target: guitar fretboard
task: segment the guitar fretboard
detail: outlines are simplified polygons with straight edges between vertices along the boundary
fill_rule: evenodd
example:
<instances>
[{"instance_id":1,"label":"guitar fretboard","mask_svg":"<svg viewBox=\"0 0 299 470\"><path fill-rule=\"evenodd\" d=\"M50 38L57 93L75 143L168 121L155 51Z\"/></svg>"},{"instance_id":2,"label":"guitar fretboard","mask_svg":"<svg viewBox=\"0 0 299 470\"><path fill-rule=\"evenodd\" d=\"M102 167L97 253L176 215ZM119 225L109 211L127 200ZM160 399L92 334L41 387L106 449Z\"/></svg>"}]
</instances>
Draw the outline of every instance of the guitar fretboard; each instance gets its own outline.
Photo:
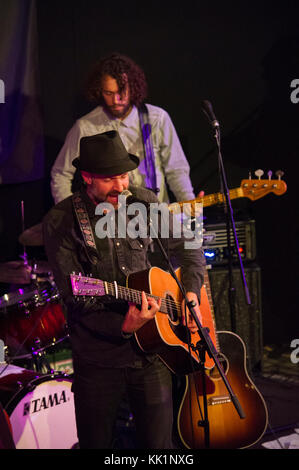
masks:
<instances>
[{"instance_id":1,"label":"guitar fretboard","mask_svg":"<svg viewBox=\"0 0 299 470\"><path fill-rule=\"evenodd\" d=\"M219 193L212 194L210 195L204 196L202 202L205 208L206 207L224 202L225 198L223 194L219 192ZM237 188L229 190L230 198L233 199L239 198L243 197L243 192L242 188Z\"/></svg>"},{"instance_id":2,"label":"guitar fretboard","mask_svg":"<svg viewBox=\"0 0 299 470\"><path fill-rule=\"evenodd\" d=\"M142 301L142 292L131 288L124 287L114 283L105 282L105 288L106 294L118 298L140 305L141 305ZM170 297L166 298L161 298L157 296L150 294L146 293L147 298L151 297L157 301L161 299L161 305L160 312L168 314L172 318L178 316L180 311L181 307L180 303Z\"/></svg>"},{"instance_id":3,"label":"guitar fretboard","mask_svg":"<svg viewBox=\"0 0 299 470\"><path fill-rule=\"evenodd\" d=\"M191 200L180 202L176 202L169 205L169 211L174 210L176 213L176 208L178 207L182 208L184 205L191 204L191 212L194 216L195 208L195 203L202 203L204 207L206 207L222 203L225 199L224 195L219 192L213 194L207 195L201 198L198 198ZM235 199L244 197L243 189L240 187L229 190L230 198Z\"/></svg>"}]
</instances>

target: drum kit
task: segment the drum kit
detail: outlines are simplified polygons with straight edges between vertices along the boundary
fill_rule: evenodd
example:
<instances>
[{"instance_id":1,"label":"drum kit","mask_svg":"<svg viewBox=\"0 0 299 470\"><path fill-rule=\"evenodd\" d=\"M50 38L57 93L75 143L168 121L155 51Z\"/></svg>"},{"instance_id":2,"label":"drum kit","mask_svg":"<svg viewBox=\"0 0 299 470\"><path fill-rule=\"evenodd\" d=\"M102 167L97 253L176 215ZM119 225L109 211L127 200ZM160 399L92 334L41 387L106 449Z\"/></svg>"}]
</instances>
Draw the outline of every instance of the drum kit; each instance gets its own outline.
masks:
<instances>
[{"instance_id":1,"label":"drum kit","mask_svg":"<svg viewBox=\"0 0 299 470\"><path fill-rule=\"evenodd\" d=\"M20 277L16 277L15 288L0 297L0 404L7 420L16 449L65 449L78 447L72 387L72 375L52 369L48 359L49 353L68 340L67 328L64 311L50 266L47 261L28 261L25 246L42 246L42 225L38 225L23 231L18 240L24 247L23 262L30 272L30 279L27 285L19 285ZM2 272L9 268L9 263L2 263ZM9 284L14 287L13 277L9 276Z\"/></svg>"}]
</instances>

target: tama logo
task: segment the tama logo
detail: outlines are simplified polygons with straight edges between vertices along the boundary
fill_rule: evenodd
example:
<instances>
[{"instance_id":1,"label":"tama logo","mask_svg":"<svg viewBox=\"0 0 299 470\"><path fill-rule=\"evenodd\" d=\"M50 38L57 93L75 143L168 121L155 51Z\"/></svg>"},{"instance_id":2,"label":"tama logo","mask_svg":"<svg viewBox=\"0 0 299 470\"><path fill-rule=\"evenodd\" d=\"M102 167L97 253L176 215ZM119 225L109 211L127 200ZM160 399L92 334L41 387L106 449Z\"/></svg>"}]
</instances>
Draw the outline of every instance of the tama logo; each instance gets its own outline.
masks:
<instances>
[{"instance_id":1,"label":"tama logo","mask_svg":"<svg viewBox=\"0 0 299 470\"><path fill-rule=\"evenodd\" d=\"M64 390L60 393L62 394L54 393L53 395L51 394L47 397L38 398L25 403L24 405L23 416L35 413L58 405L67 402L67 399L65 390Z\"/></svg>"}]
</instances>

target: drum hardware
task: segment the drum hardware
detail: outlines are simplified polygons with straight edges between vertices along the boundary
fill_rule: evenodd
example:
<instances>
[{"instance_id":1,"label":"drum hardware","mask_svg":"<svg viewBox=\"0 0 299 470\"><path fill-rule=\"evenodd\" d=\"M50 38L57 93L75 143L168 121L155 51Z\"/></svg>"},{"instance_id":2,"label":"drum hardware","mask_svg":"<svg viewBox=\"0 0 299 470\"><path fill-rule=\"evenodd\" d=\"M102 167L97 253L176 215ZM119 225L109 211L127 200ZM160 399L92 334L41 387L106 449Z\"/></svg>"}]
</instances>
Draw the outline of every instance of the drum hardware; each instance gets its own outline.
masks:
<instances>
[{"instance_id":1,"label":"drum hardware","mask_svg":"<svg viewBox=\"0 0 299 470\"><path fill-rule=\"evenodd\" d=\"M45 357L45 351L67 337L66 324L65 316L60 301L53 276L49 275L46 282L36 282L32 285L4 295L0 300L0 329L10 356L10 363L20 359L32 359L36 370L42 372L45 368L48 373L51 369Z\"/></svg>"},{"instance_id":2,"label":"drum hardware","mask_svg":"<svg viewBox=\"0 0 299 470\"><path fill-rule=\"evenodd\" d=\"M24 340L19 346L18 350L16 351L14 355L9 358L9 347L5 346L7 358L6 356L6 367L21 359L31 359L33 363L33 366L36 372L43 373L45 368L48 374L53 372L47 359L45 353L44 349L38 347L40 344L40 340L36 337L35 342L38 348L32 347L32 349L30 353L22 355L18 355L19 350L21 350L26 342L29 335L26 336ZM1 373L6 370L4 369L0 373L0 380L1 378ZM34 330L35 326L33 326L32 331Z\"/></svg>"},{"instance_id":3,"label":"drum hardware","mask_svg":"<svg viewBox=\"0 0 299 470\"><path fill-rule=\"evenodd\" d=\"M38 349L32 348L32 351L31 355L33 360L34 366L36 371L42 373L43 371L44 366L46 370L46 372L50 374L54 372L51 368L49 363L46 357L45 349L39 347L40 345L40 339L36 337L35 343Z\"/></svg>"}]
</instances>

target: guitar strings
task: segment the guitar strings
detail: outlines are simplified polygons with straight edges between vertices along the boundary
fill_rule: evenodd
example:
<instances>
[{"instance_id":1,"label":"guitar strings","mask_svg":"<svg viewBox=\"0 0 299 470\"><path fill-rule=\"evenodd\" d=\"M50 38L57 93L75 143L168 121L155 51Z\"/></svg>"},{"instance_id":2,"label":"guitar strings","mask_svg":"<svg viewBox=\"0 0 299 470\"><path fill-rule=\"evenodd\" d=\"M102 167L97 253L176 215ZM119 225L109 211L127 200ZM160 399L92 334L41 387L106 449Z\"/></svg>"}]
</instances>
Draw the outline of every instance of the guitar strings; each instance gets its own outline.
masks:
<instances>
[{"instance_id":1,"label":"guitar strings","mask_svg":"<svg viewBox=\"0 0 299 470\"><path fill-rule=\"evenodd\" d=\"M131 299L129 300L141 302L141 291L135 289L129 288L123 286L117 285L117 288L120 294L121 292L125 297ZM146 293L147 297L153 298L157 300L161 299L161 306L168 307L174 309L180 310L181 304L175 300L171 298L166 299L152 294ZM111 295L115 296L116 292L114 283L106 282L108 292L107 294L111 293Z\"/></svg>"},{"instance_id":2,"label":"guitar strings","mask_svg":"<svg viewBox=\"0 0 299 470\"><path fill-rule=\"evenodd\" d=\"M173 299L171 298L165 299L167 298L161 298L161 297L150 294L145 294L149 297L153 298L157 300L161 299L161 304L167 306L171 308L179 309L181 308L181 304ZM132 298L132 300L135 300L140 301L141 299L141 292L137 290L120 286L118 286L119 293L120 292L124 294L129 294L126 296ZM111 286L111 292L115 292L114 285L111 283L107 283L110 288Z\"/></svg>"}]
</instances>

